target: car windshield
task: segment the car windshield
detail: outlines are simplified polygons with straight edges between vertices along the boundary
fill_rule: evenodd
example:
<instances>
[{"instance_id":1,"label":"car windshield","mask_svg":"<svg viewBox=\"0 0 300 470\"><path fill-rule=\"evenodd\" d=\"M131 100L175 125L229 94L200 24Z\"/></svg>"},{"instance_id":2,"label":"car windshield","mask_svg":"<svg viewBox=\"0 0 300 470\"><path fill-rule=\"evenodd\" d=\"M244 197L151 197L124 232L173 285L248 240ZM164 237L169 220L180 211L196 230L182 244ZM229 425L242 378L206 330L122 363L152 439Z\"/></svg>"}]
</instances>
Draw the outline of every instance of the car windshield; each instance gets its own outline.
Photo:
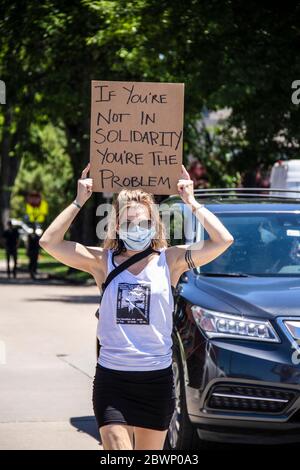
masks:
<instances>
[{"instance_id":1,"label":"car windshield","mask_svg":"<svg viewBox=\"0 0 300 470\"><path fill-rule=\"evenodd\" d=\"M235 241L223 254L211 262L198 268L199 273L206 275L216 275L220 274L229 275L256 275L287 276L287 275L300 276L300 213L270 213L232 213L216 214L233 236ZM207 232L204 230L204 239L208 238Z\"/></svg>"}]
</instances>

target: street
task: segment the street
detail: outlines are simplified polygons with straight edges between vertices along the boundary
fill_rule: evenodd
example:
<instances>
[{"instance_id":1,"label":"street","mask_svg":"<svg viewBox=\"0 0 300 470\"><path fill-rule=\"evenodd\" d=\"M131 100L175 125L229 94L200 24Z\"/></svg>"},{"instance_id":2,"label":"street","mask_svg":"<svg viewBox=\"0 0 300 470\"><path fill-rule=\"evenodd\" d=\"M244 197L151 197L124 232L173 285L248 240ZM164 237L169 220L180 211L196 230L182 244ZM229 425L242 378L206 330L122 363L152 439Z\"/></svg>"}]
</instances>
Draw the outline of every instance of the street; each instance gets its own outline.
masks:
<instances>
[{"instance_id":1,"label":"street","mask_svg":"<svg viewBox=\"0 0 300 470\"><path fill-rule=\"evenodd\" d=\"M1 362L0 367L1 380L0 393L0 449L92 449L102 449L98 440L98 433L92 407L92 383L96 361L95 350L96 312L98 299L98 290L96 286L53 285L40 281L32 282L25 273L18 279L6 280L3 261L0 267L0 288L1 304L0 327Z\"/></svg>"}]
</instances>

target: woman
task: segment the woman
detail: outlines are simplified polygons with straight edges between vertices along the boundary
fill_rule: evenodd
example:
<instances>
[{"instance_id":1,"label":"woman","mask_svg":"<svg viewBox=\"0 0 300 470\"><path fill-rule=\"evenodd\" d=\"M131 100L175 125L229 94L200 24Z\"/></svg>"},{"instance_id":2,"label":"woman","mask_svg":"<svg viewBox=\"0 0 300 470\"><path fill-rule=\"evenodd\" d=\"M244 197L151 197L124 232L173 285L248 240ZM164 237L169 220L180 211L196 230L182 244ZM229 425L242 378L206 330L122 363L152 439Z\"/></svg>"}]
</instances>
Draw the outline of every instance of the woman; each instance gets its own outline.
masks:
<instances>
[{"instance_id":1,"label":"woman","mask_svg":"<svg viewBox=\"0 0 300 470\"><path fill-rule=\"evenodd\" d=\"M115 277L105 290L99 310L98 336L101 346L94 379L93 396L93 405L104 450L128 449L143 450L162 450L175 405L175 393L172 368L172 317L173 307L172 286L175 287L182 273L190 269L210 262L223 253L233 243L233 237L216 216L195 200L192 181L183 165L182 176L177 185L181 198L192 210L208 232L210 239L190 245L168 246L165 236L165 229L160 218L152 195L141 190L121 190L114 205L103 247L90 247L76 242L64 240L64 236L80 209L92 194L93 180L88 177L89 163L78 181L76 200L60 213L40 238L40 245L56 259L67 265L90 273L101 291L102 284L111 270L139 251L144 251L150 244L155 251Z\"/></svg>"}]
</instances>

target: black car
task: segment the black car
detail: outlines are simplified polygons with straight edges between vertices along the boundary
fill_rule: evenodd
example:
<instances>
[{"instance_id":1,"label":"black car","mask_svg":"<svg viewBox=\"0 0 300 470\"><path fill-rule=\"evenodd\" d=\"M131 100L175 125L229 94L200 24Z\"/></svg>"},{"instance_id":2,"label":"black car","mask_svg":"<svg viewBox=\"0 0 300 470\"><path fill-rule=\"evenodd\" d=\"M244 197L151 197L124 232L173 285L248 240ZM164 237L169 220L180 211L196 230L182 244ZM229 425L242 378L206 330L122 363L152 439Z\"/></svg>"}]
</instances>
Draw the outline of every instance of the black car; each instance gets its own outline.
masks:
<instances>
[{"instance_id":1,"label":"black car","mask_svg":"<svg viewBox=\"0 0 300 470\"><path fill-rule=\"evenodd\" d=\"M220 256L207 264L182 274L175 291L174 329L173 336L173 366L176 384L177 403L166 441L167 448L184 449L205 446L207 442L271 444L293 442L300 442L300 190L297 200L282 196L274 196L268 191L252 189L240 191L224 190L195 190L195 197L220 219L234 237L234 243ZM164 203L164 217L170 220L171 239L174 244L190 243L208 238L207 233L179 197L171 196ZM183 224L180 223L182 213L186 215Z\"/></svg>"}]
</instances>

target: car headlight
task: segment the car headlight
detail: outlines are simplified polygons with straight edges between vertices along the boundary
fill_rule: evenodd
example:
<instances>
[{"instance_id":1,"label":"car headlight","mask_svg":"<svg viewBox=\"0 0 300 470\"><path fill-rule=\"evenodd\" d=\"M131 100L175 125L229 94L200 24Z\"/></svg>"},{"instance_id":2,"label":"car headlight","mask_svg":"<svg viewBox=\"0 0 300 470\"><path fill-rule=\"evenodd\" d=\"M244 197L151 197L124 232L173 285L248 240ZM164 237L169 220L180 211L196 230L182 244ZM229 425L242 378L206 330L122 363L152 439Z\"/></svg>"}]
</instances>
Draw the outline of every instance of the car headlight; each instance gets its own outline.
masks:
<instances>
[{"instance_id":1,"label":"car headlight","mask_svg":"<svg viewBox=\"0 0 300 470\"><path fill-rule=\"evenodd\" d=\"M198 327L210 338L236 338L240 339L244 338L257 341L280 342L279 338L269 321L265 321L253 319L227 314L206 309L194 304L191 308L193 316Z\"/></svg>"}]
</instances>

